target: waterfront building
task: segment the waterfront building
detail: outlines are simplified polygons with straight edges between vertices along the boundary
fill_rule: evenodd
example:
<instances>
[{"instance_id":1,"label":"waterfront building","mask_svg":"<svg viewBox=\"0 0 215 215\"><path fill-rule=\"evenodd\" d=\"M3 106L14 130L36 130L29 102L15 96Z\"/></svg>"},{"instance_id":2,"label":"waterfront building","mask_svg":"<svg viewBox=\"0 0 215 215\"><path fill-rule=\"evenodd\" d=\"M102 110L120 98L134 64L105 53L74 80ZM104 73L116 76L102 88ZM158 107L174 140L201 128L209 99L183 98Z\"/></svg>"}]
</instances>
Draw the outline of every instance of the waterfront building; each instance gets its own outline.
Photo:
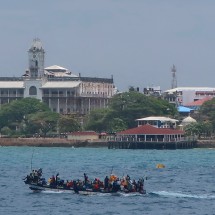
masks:
<instances>
[{"instance_id":1,"label":"waterfront building","mask_svg":"<svg viewBox=\"0 0 215 215\"><path fill-rule=\"evenodd\" d=\"M178 120L167 117L159 116L151 116L149 117L141 118L136 120L138 123L138 127L144 125L148 124L154 126L152 127L161 128L176 128L176 127Z\"/></svg>"},{"instance_id":2,"label":"waterfront building","mask_svg":"<svg viewBox=\"0 0 215 215\"><path fill-rule=\"evenodd\" d=\"M214 98L215 96L215 88L207 87L176 87L178 88L171 89L164 91L163 96L164 99L173 104L177 106L182 105L182 106L186 106L186 104L197 101L198 100L203 99L207 97Z\"/></svg>"},{"instance_id":3,"label":"waterfront building","mask_svg":"<svg viewBox=\"0 0 215 215\"><path fill-rule=\"evenodd\" d=\"M176 125L177 120L172 119L167 117L161 117L148 117L148 119L144 118L138 120L138 126L134 128L129 129L116 133L114 140L108 141L108 149L114 148L125 149L177 149L192 148L196 146L196 140L192 139L186 138L183 129L177 129L172 127L172 124Z\"/></svg>"},{"instance_id":4,"label":"waterfront building","mask_svg":"<svg viewBox=\"0 0 215 215\"><path fill-rule=\"evenodd\" d=\"M160 142L180 141L184 140L184 131L176 129L164 128L158 128L154 126L147 124L139 126L138 127L125 130L117 133L116 136L116 140L121 141L144 141L155 142L162 141Z\"/></svg>"},{"instance_id":5,"label":"waterfront building","mask_svg":"<svg viewBox=\"0 0 215 215\"><path fill-rule=\"evenodd\" d=\"M103 108L108 106L109 99L115 94L115 88L113 80L113 77L109 78L87 77L82 77L80 73L77 76L67 69L57 65L55 65L44 68L45 62L45 51L40 40L35 38L28 52L28 70L20 77L0 77L0 105L19 99L29 97L36 98L47 104L52 111L64 114L87 114L92 110L98 108Z\"/></svg>"}]
</instances>

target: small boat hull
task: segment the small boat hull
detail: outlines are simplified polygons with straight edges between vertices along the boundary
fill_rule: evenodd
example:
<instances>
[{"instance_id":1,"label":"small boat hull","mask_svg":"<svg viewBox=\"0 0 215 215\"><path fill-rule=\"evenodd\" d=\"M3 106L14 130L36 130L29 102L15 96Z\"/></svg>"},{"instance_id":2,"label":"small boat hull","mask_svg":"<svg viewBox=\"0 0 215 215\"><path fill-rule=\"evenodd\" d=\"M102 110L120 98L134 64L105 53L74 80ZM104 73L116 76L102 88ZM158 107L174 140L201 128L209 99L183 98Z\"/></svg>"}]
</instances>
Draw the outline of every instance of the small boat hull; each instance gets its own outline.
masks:
<instances>
[{"instance_id":1,"label":"small boat hull","mask_svg":"<svg viewBox=\"0 0 215 215\"><path fill-rule=\"evenodd\" d=\"M112 194L116 193L121 194L137 194L135 193L142 194L146 194L146 192L145 190L138 192L134 192L126 190L110 191L102 189L98 190L88 189L79 189L75 191L73 188L68 188L62 187L56 186L58 187L52 187L48 185L44 185L35 183L27 183L27 184L32 191L35 192L42 192L46 191L57 192L74 193L85 195L92 195L100 193L107 194L109 193Z\"/></svg>"}]
</instances>

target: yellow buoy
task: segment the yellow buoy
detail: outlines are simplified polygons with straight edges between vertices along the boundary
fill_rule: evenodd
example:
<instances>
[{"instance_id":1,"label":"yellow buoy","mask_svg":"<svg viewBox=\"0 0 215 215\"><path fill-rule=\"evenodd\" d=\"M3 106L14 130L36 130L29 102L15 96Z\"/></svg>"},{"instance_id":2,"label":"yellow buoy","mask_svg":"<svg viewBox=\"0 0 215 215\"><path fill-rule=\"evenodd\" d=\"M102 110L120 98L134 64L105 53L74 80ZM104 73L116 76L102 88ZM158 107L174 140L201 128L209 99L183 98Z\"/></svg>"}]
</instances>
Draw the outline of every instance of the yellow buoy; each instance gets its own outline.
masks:
<instances>
[{"instance_id":1,"label":"yellow buoy","mask_svg":"<svg viewBox=\"0 0 215 215\"><path fill-rule=\"evenodd\" d=\"M165 168L165 165L161 163L160 163L156 165L156 168Z\"/></svg>"}]
</instances>

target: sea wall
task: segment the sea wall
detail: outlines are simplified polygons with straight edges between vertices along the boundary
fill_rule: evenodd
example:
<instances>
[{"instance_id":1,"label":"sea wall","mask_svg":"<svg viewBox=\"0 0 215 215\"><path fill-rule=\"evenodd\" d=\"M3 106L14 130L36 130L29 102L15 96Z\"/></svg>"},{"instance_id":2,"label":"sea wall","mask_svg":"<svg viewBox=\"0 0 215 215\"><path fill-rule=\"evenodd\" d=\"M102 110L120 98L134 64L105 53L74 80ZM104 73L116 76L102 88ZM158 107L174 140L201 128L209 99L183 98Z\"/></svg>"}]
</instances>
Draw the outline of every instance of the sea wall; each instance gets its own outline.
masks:
<instances>
[{"instance_id":1,"label":"sea wall","mask_svg":"<svg viewBox=\"0 0 215 215\"><path fill-rule=\"evenodd\" d=\"M26 146L45 147L107 147L107 143L103 141L104 142L97 141L93 142L83 141L78 141L68 140L64 138L0 138L0 146Z\"/></svg>"},{"instance_id":2,"label":"sea wall","mask_svg":"<svg viewBox=\"0 0 215 215\"><path fill-rule=\"evenodd\" d=\"M198 140L197 143L197 148L215 148L215 139L210 139L212 140Z\"/></svg>"},{"instance_id":3,"label":"sea wall","mask_svg":"<svg viewBox=\"0 0 215 215\"><path fill-rule=\"evenodd\" d=\"M64 138L0 138L0 146L26 146L45 147L104 147L108 148L108 142L104 141L105 140L99 141L95 141L91 142L85 141L78 141L68 140ZM212 140L198 140L197 143L196 147L199 148L215 148L215 139L210 139Z\"/></svg>"}]
</instances>

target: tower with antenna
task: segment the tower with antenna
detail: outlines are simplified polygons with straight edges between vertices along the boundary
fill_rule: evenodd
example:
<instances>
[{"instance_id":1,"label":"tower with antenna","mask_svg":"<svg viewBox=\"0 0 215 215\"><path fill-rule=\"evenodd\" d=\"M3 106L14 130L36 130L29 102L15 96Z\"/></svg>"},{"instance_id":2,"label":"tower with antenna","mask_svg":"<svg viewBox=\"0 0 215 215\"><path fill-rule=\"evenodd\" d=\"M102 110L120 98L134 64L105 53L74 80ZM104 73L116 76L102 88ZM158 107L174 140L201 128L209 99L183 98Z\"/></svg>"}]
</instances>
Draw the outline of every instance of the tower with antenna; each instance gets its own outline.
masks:
<instances>
[{"instance_id":1,"label":"tower with antenna","mask_svg":"<svg viewBox=\"0 0 215 215\"><path fill-rule=\"evenodd\" d=\"M173 66L171 70L172 74L171 88L172 89L177 88L177 83L176 72L176 68L174 64L173 65Z\"/></svg>"}]
</instances>

